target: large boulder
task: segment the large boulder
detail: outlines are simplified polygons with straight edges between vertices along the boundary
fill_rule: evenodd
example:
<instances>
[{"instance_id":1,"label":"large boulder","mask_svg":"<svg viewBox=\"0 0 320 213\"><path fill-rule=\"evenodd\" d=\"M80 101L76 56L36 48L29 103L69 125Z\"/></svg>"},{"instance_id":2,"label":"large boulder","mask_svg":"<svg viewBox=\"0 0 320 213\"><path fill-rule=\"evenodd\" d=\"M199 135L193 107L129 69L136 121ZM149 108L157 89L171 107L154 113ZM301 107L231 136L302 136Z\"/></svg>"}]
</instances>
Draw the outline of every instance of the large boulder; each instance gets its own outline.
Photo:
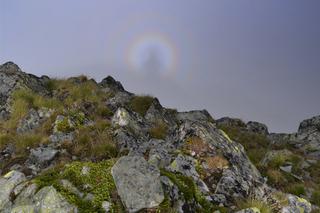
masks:
<instances>
[{"instance_id":1,"label":"large boulder","mask_svg":"<svg viewBox=\"0 0 320 213\"><path fill-rule=\"evenodd\" d=\"M299 126L298 133L302 134L303 133L309 133L317 131L320 132L320 115L318 116L313 117L309 119L307 119L302 121Z\"/></svg>"},{"instance_id":2,"label":"large boulder","mask_svg":"<svg viewBox=\"0 0 320 213\"><path fill-rule=\"evenodd\" d=\"M137 156L125 156L120 158L112 168L112 175L114 179L117 189L119 195L123 203L129 212L136 212L142 209L147 208L152 208L158 206L164 199L164 194L160 180L160 173L159 169L149 164L143 157Z\"/></svg>"},{"instance_id":3,"label":"large boulder","mask_svg":"<svg viewBox=\"0 0 320 213\"><path fill-rule=\"evenodd\" d=\"M6 209L11 207L11 203L12 205L10 198L12 192L17 185L26 180L25 176L23 173L16 171L13 170L2 177L0 179L0 210Z\"/></svg>"}]
</instances>

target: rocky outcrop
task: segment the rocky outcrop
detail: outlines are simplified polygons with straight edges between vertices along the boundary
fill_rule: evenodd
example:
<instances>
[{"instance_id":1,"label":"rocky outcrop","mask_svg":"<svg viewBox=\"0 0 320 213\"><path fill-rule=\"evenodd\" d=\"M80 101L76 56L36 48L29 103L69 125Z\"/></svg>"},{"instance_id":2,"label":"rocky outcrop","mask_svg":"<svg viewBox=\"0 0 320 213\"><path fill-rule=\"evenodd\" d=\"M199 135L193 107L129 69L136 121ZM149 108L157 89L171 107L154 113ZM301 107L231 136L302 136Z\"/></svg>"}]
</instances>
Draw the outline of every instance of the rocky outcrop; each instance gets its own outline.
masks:
<instances>
[{"instance_id":1,"label":"rocky outcrop","mask_svg":"<svg viewBox=\"0 0 320 213\"><path fill-rule=\"evenodd\" d=\"M306 156L319 160L320 160L320 116L316 116L305 120L300 123L298 131L296 133L288 134L270 134L269 137L273 143L280 144L289 144L302 151L306 153Z\"/></svg>"},{"instance_id":2,"label":"rocky outcrop","mask_svg":"<svg viewBox=\"0 0 320 213\"><path fill-rule=\"evenodd\" d=\"M318 174L312 170L317 166L320 154L320 116L302 122L297 133L289 134L270 134L266 125L255 121L244 122L239 119L226 117L216 120L205 110L196 110L185 112L164 108L157 99L149 96L138 96L125 90L121 83L109 76L98 83L83 76L53 81L46 76L39 78L21 71L17 65L10 62L0 66L0 115L12 123L12 129L0 128L0 165L4 173L13 170L0 178L0 212L109 212L137 212L141 211L152 212L219 212L236 212L240 213L263 212L259 206L246 205L240 208L237 201L249 201L253 199L266 205L276 212L294 212L301 211L309 213L313 207L305 198L311 199L313 190L309 188L300 197L282 193L287 202L283 204L274 194L276 190L269 186L270 174L277 178L290 177L294 187L299 188L303 181L317 185L315 180L311 178ZM24 89L35 93L57 109L44 108L42 103L36 106L27 106L19 121L11 122L10 115L13 91ZM255 150L263 149L261 156L247 154L245 147L249 149L254 146ZM53 83L58 85L50 86L50 92L45 88Z\"/></svg>"},{"instance_id":3,"label":"rocky outcrop","mask_svg":"<svg viewBox=\"0 0 320 213\"><path fill-rule=\"evenodd\" d=\"M112 91L116 91L123 92L126 90L124 88L120 82L115 80L113 77L109 76L108 76L102 80L99 84L101 87L106 88Z\"/></svg>"},{"instance_id":4,"label":"rocky outcrop","mask_svg":"<svg viewBox=\"0 0 320 213\"><path fill-rule=\"evenodd\" d=\"M10 111L10 100L12 92L18 89L29 89L34 92L44 95L48 95L50 93L46 89L44 85L44 81L40 78L33 75L22 72L18 66L12 62L8 62L0 66L0 119L8 118Z\"/></svg>"},{"instance_id":5,"label":"rocky outcrop","mask_svg":"<svg viewBox=\"0 0 320 213\"><path fill-rule=\"evenodd\" d=\"M246 125L248 130L255 133L262 134L266 135L269 134L268 127L264 124L254 121L249 121Z\"/></svg>"}]
</instances>

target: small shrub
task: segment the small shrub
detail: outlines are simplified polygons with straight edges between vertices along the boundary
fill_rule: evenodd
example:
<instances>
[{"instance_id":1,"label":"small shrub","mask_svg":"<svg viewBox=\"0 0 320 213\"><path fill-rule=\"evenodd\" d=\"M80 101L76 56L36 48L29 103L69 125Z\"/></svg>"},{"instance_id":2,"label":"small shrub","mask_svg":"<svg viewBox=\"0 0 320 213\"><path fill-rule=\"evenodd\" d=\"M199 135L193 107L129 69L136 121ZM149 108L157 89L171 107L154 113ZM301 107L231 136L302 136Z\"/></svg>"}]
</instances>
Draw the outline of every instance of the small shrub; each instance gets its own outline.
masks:
<instances>
[{"instance_id":1,"label":"small shrub","mask_svg":"<svg viewBox=\"0 0 320 213\"><path fill-rule=\"evenodd\" d=\"M114 114L113 113L107 106L99 106L97 109L97 114L101 117L110 117Z\"/></svg>"},{"instance_id":2,"label":"small shrub","mask_svg":"<svg viewBox=\"0 0 320 213\"><path fill-rule=\"evenodd\" d=\"M277 154L279 155L276 155L269 161L268 166L274 169L276 169L283 165L289 158L289 157L282 154Z\"/></svg>"},{"instance_id":3,"label":"small shrub","mask_svg":"<svg viewBox=\"0 0 320 213\"><path fill-rule=\"evenodd\" d=\"M74 129L74 128L70 126L72 125L70 125L68 117L64 117L63 120L59 121L56 126L57 130L61 132L68 133L73 131Z\"/></svg>"},{"instance_id":4,"label":"small shrub","mask_svg":"<svg viewBox=\"0 0 320 213\"><path fill-rule=\"evenodd\" d=\"M144 116L147 111L151 105L154 99L153 97L149 96L136 96L132 98L129 104L129 105L132 109L132 110L136 112L142 116Z\"/></svg>"},{"instance_id":5,"label":"small shrub","mask_svg":"<svg viewBox=\"0 0 320 213\"><path fill-rule=\"evenodd\" d=\"M268 178L268 183L274 186L281 187L285 186L288 183L286 178L284 174L278 170L277 169L273 169L269 168L270 169L267 169L266 175Z\"/></svg>"},{"instance_id":6,"label":"small shrub","mask_svg":"<svg viewBox=\"0 0 320 213\"><path fill-rule=\"evenodd\" d=\"M162 121L158 121L149 131L149 133L151 137L152 138L161 139L165 139L165 136L166 138L168 128L166 124Z\"/></svg>"},{"instance_id":7,"label":"small shrub","mask_svg":"<svg viewBox=\"0 0 320 213\"><path fill-rule=\"evenodd\" d=\"M76 111L78 110L72 110L70 111L69 112L69 116L73 123L75 128L77 128L83 125L85 121L86 118L84 113L82 112Z\"/></svg>"}]
</instances>

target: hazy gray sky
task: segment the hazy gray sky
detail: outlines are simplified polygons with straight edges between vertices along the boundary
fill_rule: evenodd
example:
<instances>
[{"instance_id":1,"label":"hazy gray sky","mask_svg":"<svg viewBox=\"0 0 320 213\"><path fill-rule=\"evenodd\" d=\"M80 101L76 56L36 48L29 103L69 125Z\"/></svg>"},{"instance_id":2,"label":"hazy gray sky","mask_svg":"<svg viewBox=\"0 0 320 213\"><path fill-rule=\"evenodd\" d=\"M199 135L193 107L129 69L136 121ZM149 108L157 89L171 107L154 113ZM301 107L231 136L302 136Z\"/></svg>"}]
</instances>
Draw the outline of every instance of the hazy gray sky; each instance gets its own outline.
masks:
<instances>
[{"instance_id":1,"label":"hazy gray sky","mask_svg":"<svg viewBox=\"0 0 320 213\"><path fill-rule=\"evenodd\" d=\"M133 92L150 94L158 97L164 106L178 108L179 110L206 109L216 118L227 116L239 117L245 120L256 120L266 123L273 132L290 132L296 130L301 120L320 113L320 0L269 0L265 1L247 0L232 1L228 0L135 0L7 0L0 0L0 63L14 60L24 71L36 74L63 77L81 74L86 74L99 80L109 74L121 81L126 89Z\"/></svg>"}]
</instances>

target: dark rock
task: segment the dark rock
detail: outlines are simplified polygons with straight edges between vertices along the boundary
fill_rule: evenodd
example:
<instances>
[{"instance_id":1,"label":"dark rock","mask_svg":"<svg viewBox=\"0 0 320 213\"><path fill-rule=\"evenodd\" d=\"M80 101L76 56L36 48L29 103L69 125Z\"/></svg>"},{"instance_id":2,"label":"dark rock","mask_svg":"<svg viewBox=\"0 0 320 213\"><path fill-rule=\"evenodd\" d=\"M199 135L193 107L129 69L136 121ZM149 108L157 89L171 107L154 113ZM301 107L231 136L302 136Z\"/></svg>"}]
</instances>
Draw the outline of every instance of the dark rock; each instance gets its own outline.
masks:
<instances>
[{"instance_id":1,"label":"dark rock","mask_svg":"<svg viewBox=\"0 0 320 213\"><path fill-rule=\"evenodd\" d=\"M269 134L268 129L268 127L264 124L257 122L253 121L249 121L246 125L248 130L255 133L262 134L266 135Z\"/></svg>"},{"instance_id":2,"label":"dark rock","mask_svg":"<svg viewBox=\"0 0 320 213\"><path fill-rule=\"evenodd\" d=\"M221 118L215 121L217 125L224 125L232 127L236 127L245 128L246 126L246 125L242 120L237 118L236 118L225 117Z\"/></svg>"},{"instance_id":3,"label":"dark rock","mask_svg":"<svg viewBox=\"0 0 320 213\"><path fill-rule=\"evenodd\" d=\"M109 76L105 78L98 84L101 86L105 88L109 88L112 91L123 91L121 92L125 91L124 88L120 82L115 80L113 77Z\"/></svg>"},{"instance_id":4,"label":"dark rock","mask_svg":"<svg viewBox=\"0 0 320 213\"><path fill-rule=\"evenodd\" d=\"M12 92L18 89L29 89L32 91L41 95L49 95L49 93L46 89L41 79L31 74L24 73L17 65L12 62L8 62L0 66L0 118L4 119L8 118L10 111L10 100Z\"/></svg>"}]
</instances>

